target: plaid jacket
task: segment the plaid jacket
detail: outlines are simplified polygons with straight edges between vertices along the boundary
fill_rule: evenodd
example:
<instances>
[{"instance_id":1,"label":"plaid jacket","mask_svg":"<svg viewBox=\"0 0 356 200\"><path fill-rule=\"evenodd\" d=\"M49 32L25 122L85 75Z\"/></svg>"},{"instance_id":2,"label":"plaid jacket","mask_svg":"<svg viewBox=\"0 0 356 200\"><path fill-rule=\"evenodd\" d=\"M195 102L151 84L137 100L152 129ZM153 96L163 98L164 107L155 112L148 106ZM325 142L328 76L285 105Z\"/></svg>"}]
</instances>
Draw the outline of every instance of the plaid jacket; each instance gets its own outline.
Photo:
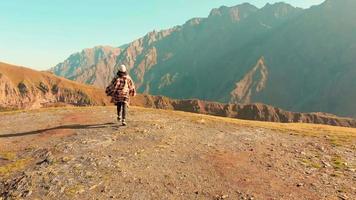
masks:
<instances>
[{"instance_id":1,"label":"plaid jacket","mask_svg":"<svg viewBox=\"0 0 356 200\"><path fill-rule=\"evenodd\" d=\"M114 102L112 103L116 104L119 102L124 102L129 103L129 100L130 96L135 96L136 94L134 83L129 75L125 75L121 77L115 77L111 82L109 86L107 87L105 93L106 91L107 96L111 96L112 98L111 102Z\"/></svg>"}]
</instances>

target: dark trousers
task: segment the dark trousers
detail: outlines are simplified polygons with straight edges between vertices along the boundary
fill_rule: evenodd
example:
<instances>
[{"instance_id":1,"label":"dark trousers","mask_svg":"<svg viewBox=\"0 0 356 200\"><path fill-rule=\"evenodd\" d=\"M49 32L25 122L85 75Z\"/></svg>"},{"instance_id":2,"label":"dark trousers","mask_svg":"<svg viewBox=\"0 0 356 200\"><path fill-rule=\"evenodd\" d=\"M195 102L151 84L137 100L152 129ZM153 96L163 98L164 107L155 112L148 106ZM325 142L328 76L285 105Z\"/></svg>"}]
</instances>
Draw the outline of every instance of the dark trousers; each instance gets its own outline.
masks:
<instances>
[{"instance_id":1,"label":"dark trousers","mask_svg":"<svg viewBox=\"0 0 356 200\"><path fill-rule=\"evenodd\" d=\"M117 113L120 118L121 115L123 120L127 119L126 118L127 110L127 103L125 102L118 102L117 105Z\"/></svg>"}]
</instances>

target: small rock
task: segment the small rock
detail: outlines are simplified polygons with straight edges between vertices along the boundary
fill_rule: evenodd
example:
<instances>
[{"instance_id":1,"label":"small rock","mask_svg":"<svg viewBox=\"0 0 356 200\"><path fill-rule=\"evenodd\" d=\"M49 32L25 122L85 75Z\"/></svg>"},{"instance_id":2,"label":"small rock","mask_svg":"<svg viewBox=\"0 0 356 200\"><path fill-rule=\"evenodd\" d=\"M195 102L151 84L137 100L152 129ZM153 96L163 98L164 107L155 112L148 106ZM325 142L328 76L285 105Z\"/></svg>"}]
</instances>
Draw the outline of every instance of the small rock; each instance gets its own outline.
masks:
<instances>
[{"instance_id":1,"label":"small rock","mask_svg":"<svg viewBox=\"0 0 356 200\"><path fill-rule=\"evenodd\" d=\"M77 194L81 194L85 192L86 191L82 188L78 190Z\"/></svg>"},{"instance_id":2,"label":"small rock","mask_svg":"<svg viewBox=\"0 0 356 200\"><path fill-rule=\"evenodd\" d=\"M22 196L24 197L28 197L32 194L32 190L27 190L26 192L25 190Z\"/></svg>"},{"instance_id":3,"label":"small rock","mask_svg":"<svg viewBox=\"0 0 356 200\"><path fill-rule=\"evenodd\" d=\"M36 163L37 165L48 164L52 164L54 160L54 158L51 152L50 151L46 152L43 156L40 157L44 157L44 159Z\"/></svg>"},{"instance_id":4,"label":"small rock","mask_svg":"<svg viewBox=\"0 0 356 200\"><path fill-rule=\"evenodd\" d=\"M353 168L347 168L347 170L351 172L355 172L356 170Z\"/></svg>"},{"instance_id":5,"label":"small rock","mask_svg":"<svg viewBox=\"0 0 356 200\"><path fill-rule=\"evenodd\" d=\"M305 185L302 183L297 183L297 187L301 187Z\"/></svg>"},{"instance_id":6,"label":"small rock","mask_svg":"<svg viewBox=\"0 0 356 200\"><path fill-rule=\"evenodd\" d=\"M108 188L106 187L108 186L104 186L101 191L102 193L106 192Z\"/></svg>"},{"instance_id":7,"label":"small rock","mask_svg":"<svg viewBox=\"0 0 356 200\"><path fill-rule=\"evenodd\" d=\"M328 167L332 167L331 166L328 162L324 161L322 161L322 163L324 166L324 168Z\"/></svg>"},{"instance_id":8,"label":"small rock","mask_svg":"<svg viewBox=\"0 0 356 200\"><path fill-rule=\"evenodd\" d=\"M226 195L217 195L215 196L215 200L223 200L228 198L229 196L225 194Z\"/></svg>"},{"instance_id":9,"label":"small rock","mask_svg":"<svg viewBox=\"0 0 356 200\"><path fill-rule=\"evenodd\" d=\"M71 159L70 158L65 156L66 157L62 157L61 160L63 163L66 163L70 161Z\"/></svg>"},{"instance_id":10,"label":"small rock","mask_svg":"<svg viewBox=\"0 0 356 200\"><path fill-rule=\"evenodd\" d=\"M347 200L348 198L349 197L343 194L340 194L339 196L338 194L338 198L341 200Z\"/></svg>"}]
</instances>

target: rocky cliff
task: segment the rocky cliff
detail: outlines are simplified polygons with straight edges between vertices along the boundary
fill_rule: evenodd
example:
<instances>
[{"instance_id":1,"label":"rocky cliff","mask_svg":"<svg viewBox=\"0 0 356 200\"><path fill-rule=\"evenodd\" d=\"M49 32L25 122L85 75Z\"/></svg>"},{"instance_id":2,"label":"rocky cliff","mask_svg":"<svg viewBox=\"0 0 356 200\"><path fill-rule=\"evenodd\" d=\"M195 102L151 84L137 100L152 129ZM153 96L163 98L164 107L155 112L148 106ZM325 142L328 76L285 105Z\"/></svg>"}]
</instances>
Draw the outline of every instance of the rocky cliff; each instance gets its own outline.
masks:
<instances>
[{"instance_id":1,"label":"rocky cliff","mask_svg":"<svg viewBox=\"0 0 356 200\"><path fill-rule=\"evenodd\" d=\"M59 76L65 77L69 79L75 80L82 83L93 85L103 88L110 82L114 75L113 73L116 62L117 56L121 54L122 49L108 46L97 46L97 47L85 49L80 52L72 54L70 57L63 62L56 65L52 70L53 73Z\"/></svg>"},{"instance_id":2,"label":"rocky cliff","mask_svg":"<svg viewBox=\"0 0 356 200\"><path fill-rule=\"evenodd\" d=\"M95 88L91 86L83 85L78 83L54 76L54 75L47 72L40 72L25 68L11 65L4 63L0 63L0 110L15 109L30 109L50 106L71 105L78 106L109 105L109 99L105 97L104 92L100 89Z\"/></svg>"}]
</instances>

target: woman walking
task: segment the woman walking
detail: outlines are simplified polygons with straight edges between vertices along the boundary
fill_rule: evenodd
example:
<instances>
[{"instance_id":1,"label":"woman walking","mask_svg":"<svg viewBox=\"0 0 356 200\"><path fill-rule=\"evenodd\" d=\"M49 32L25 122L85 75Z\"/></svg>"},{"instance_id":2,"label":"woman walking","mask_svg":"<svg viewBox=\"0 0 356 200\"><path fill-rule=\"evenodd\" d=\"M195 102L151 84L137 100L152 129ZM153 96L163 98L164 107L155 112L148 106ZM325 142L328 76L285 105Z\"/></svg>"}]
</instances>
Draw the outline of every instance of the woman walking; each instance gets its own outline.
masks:
<instances>
[{"instance_id":1,"label":"woman walking","mask_svg":"<svg viewBox=\"0 0 356 200\"><path fill-rule=\"evenodd\" d=\"M121 120L123 126L127 125L126 121L126 117L130 96L135 96L136 92L134 84L131 77L128 74L125 65L121 65L117 74L110 84L106 89L106 93L107 95L112 97L112 101L117 107L117 115L118 115L117 119L120 123Z\"/></svg>"}]
</instances>

